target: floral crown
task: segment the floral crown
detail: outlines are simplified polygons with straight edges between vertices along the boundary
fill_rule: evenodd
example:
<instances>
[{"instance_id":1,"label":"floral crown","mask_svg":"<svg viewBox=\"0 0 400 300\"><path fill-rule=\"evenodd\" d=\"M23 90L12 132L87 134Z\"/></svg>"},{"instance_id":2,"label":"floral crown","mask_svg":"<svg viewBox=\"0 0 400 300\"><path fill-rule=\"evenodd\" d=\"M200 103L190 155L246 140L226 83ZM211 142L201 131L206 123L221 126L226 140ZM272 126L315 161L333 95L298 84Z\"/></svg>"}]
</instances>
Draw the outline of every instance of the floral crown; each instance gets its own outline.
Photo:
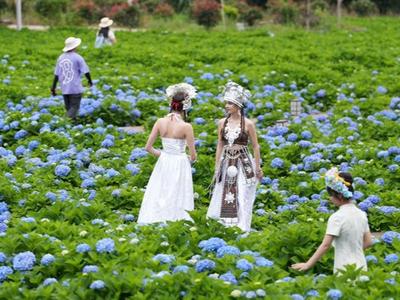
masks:
<instances>
[{"instance_id":1,"label":"floral crown","mask_svg":"<svg viewBox=\"0 0 400 300\"><path fill-rule=\"evenodd\" d=\"M235 104L241 108L244 107L245 102L247 102L251 96L251 92L240 85L232 81L228 81L228 83L224 86L223 91L223 100L226 102L231 102Z\"/></svg>"},{"instance_id":2,"label":"floral crown","mask_svg":"<svg viewBox=\"0 0 400 300\"><path fill-rule=\"evenodd\" d=\"M349 189L352 185L352 184L346 181L346 180L339 176L338 169L334 167L330 169L330 170L326 172L325 177L325 182L327 187L329 187L335 191L342 194L345 198L350 198L354 195L353 194Z\"/></svg>"},{"instance_id":3,"label":"floral crown","mask_svg":"<svg viewBox=\"0 0 400 300\"><path fill-rule=\"evenodd\" d=\"M183 106L183 110L188 110L191 106L191 100L196 97L196 88L191 85L187 83L180 83L173 85L169 86L166 90L166 94L168 98L169 101L172 101L173 97L177 94L182 92L185 96L185 98L182 102Z\"/></svg>"}]
</instances>

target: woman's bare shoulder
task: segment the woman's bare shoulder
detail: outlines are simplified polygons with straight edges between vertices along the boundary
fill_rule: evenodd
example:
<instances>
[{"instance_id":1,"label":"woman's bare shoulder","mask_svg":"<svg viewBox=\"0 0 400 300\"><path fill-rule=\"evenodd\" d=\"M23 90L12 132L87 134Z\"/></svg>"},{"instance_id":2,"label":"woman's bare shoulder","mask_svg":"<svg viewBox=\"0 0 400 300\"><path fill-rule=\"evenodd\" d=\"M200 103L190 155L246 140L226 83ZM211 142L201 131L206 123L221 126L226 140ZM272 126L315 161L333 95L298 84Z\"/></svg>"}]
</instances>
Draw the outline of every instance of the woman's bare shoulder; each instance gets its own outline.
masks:
<instances>
[{"instance_id":1,"label":"woman's bare shoulder","mask_svg":"<svg viewBox=\"0 0 400 300\"><path fill-rule=\"evenodd\" d=\"M255 126L255 125L254 121L250 120L252 119L246 118L245 119L245 124L249 126Z\"/></svg>"}]
</instances>

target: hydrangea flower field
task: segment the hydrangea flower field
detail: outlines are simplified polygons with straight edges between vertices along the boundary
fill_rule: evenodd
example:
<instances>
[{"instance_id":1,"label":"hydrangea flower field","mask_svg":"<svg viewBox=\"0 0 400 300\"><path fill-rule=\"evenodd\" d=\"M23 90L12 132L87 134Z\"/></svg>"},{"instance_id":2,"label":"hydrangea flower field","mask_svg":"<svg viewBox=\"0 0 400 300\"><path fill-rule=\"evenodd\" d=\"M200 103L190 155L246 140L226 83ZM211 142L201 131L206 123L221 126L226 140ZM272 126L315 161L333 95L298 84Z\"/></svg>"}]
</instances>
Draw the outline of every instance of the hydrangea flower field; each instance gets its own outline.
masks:
<instances>
[{"instance_id":1,"label":"hydrangea flower field","mask_svg":"<svg viewBox=\"0 0 400 300\"><path fill-rule=\"evenodd\" d=\"M126 299L252 299L398 299L400 292L400 87L400 51L397 20L388 18L347 20L345 28L311 32L285 27L273 27L242 32L117 32L119 43L111 48L93 49L94 32L77 28L54 29L44 32L0 30L1 41L8 41L0 50L0 296L5 299ZM182 221L144 226L135 223L146 184L156 160L143 149L153 121L169 112L164 90L168 85L183 81L195 85L199 92L189 116L195 131L198 160L193 166L195 210L191 213L194 223ZM213 173L217 131L216 120L224 116L223 105L219 98L220 88L230 79L248 87L254 96L246 108L247 115L256 121L265 176L258 187L251 232L246 234L235 228L227 228L205 217L210 196L209 187ZM289 268L291 264L307 260L322 240L328 218L335 209L329 202L324 183L324 174L332 166L352 173L355 179L355 199L361 209L367 212L371 231L378 232L373 246L365 252L369 270L365 272L350 267L340 276L333 275L333 249L309 272L299 273ZM83 41L79 51L89 65L95 86L86 90L81 106L79 124L73 124L65 117L62 96L50 97L50 86L55 63L66 36L79 36ZM302 113L298 116L290 115L291 100L301 101ZM143 126L144 132L132 128L127 130L124 126ZM276 125L282 119L289 121L287 126Z\"/></svg>"}]
</instances>

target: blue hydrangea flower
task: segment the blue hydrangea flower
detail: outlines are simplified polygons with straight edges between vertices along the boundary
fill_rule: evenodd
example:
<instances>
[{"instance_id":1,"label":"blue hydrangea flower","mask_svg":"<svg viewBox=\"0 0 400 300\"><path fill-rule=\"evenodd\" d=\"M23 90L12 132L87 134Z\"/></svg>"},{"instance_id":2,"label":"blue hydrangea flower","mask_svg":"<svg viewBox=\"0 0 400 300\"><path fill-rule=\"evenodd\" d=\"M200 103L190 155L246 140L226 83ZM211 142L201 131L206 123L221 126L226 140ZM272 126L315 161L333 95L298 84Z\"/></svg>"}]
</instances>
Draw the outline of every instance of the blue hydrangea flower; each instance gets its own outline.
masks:
<instances>
[{"instance_id":1,"label":"blue hydrangea flower","mask_svg":"<svg viewBox=\"0 0 400 300\"><path fill-rule=\"evenodd\" d=\"M284 167L284 161L282 159L278 158L274 158L271 162L271 167L276 169L280 169Z\"/></svg>"},{"instance_id":2,"label":"blue hydrangea flower","mask_svg":"<svg viewBox=\"0 0 400 300\"><path fill-rule=\"evenodd\" d=\"M2 222L0 222L0 233L3 233L7 231L8 227L8 225L6 223Z\"/></svg>"},{"instance_id":3,"label":"blue hydrangea flower","mask_svg":"<svg viewBox=\"0 0 400 300\"><path fill-rule=\"evenodd\" d=\"M43 283L43 286L47 286L58 282L56 278L46 278Z\"/></svg>"},{"instance_id":4,"label":"blue hydrangea flower","mask_svg":"<svg viewBox=\"0 0 400 300\"><path fill-rule=\"evenodd\" d=\"M226 242L220 238L216 238L214 237L207 240L202 240L198 245L203 251L208 252L214 252L218 250L220 248L226 245Z\"/></svg>"},{"instance_id":5,"label":"blue hydrangea flower","mask_svg":"<svg viewBox=\"0 0 400 300\"><path fill-rule=\"evenodd\" d=\"M255 265L261 267L272 267L274 264L275 263L263 257L257 257L255 261Z\"/></svg>"},{"instance_id":6,"label":"blue hydrangea flower","mask_svg":"<svg viewBox=\"0 0 400 300\"><path fill-rule=\"evenodd\" d=\"M8 211L8 206L6 202L2 201L0 203L0 213L3 213Z\"/></svg>"},{"instance_id":7,"label":"blue hydrangea flower","mask_svg":"<svg viewBox=\"0 0 400 300\"><path fill-rule=\"evenodd\" d=\"M110 139L108 139L106 138L101 144L101 146L105 148L109 148L114 146L114 141Z\"/></svg>"},{"instance_id":8,"label":"blue hydrangea flower","mask_svg":"<svg viewBox=\"0 0 400 300\"><path fill-rule=\"evenodd\" d=\"M146 150L139 148L137 148L132 151L129 159L133 162L134 161L147 155L148 154Z\"/></svg>"},{"instance_id":9,"label":"blue hydrangea flower","mask_svg":"<svg viewBox=\"0 0 400 300\"><path fill-rule=\"evenodd\" d=\"M244 259L241 259L237 261L236 266L239 269L243 271L249 271L253 269L253 264L251 264L248 260Z\"/></svg>"},{"instance_id":10,"label":"blue hydrangea flower","mask_svg":"<svg viewBox=\"0 0 400 300\"><path fill-rule=\"evenodd\" d=\"M187 273L189 271L189 267L185 265L180 265L176 266L173 270L173 273L178 273L182 272L183 273Z\"/></svg>"},{"instance_id":11,"label":"blue hydrangea flower","mask_svg":"<svg viewBox=\"0 0 400 300\"><path fill-rule=\"evenodd\" d=\"M198 117L194 119L194 123L198 125L202 125L206 123L204 119L205 118Z\"/></svg>"},{"instance_id":12,"label":"blue hydrangea flower","mask_svg":"<svg viewBox=\"0 0 400 300\"><path fill-rule=\"evenodd\" d=\"M84 267L82 271L83 274L93 273L97 273L99 270L98 266L94 265L88 265L84 266Z\"/></svg>"},{"instance_id":13,"label":"blue hydrangea flower","mask_svg":"<svg viewBox=\"0 0 400 300\"><path fill-rule=\"evenodd\" d=\"M385 182L383 178L377 178L374 183L378 185L383 186Z\"/></svg>"},{"instance_id":14,"label":"blue hydrangea flower","mask_svg":"<svg viewBox=\"0 0 400 300\"><path fill-rule=\"evenodd\" d=\"M306 294L307 297L319 297L319 292L317 290L311 289L313 290L309 290Z\"/></svg>"},{"instance_id":15,"label":"blue hydrangea flower","mask_svg":"<svg viewBox=\"0 0 400 300\"><path fill-rule=\"evenodd\" d=\"M397 171L399 167L397 164L393 164L389 166L388 165L388 170L393 173Z\"/></svg>"},{"instance_id":16,"label":"blue hydrangea flower","mask_svg":"<svg viewBox=\"0 0 400 300\"><path fill-rule=\"evenodd\" d=\"M304 300L304 297L302 295L298 294L292 294L291 297L292 300Z\"/></svg>"},{"instance_id":17,"label":"blue hydrangea flower","mask_svg":"<svg viewBox=\"0 0 400 300\"><path fill-rule=\"evenodd\" d=\"M213 270L216 266L215 262L209 259L205 259L198 261L195 266L195 269L198 273L206 271Z\"/></svg>"},{"instance_id":18,"label":"blue hydrangea flower","mask_svg":"<svg viewBox=\"0 0 400 300\"><path fill-rule=\"evenodd\" d=\"M71 168L69 166L63 165L58 165L55 169L55 175L59 177L64 177L68 176L69 172L70 174Z\"/></svg>"},{"instance_id":19,"label":"blue hydrangea flower","mask_svg":"<svg viewBox=\"0 0 400 300\"><path fill-rule=\"evenodd\" d=\"M95 220L94 218L91 222L92 225L103 225L101 226L105 225L105 221L101 219L97 218Z\"/></svg>"},{"instance_id":20,"label":"blue hydrangea flower","mask_svg":"<svg viewBox=\"0 0 400 300\"><path fill-rule=\"evenodd\" d=\"M96 280L92 282L90 286L90 289L99 290L105 288L105 284L104 281L100 280Z\"/></svg>"},{"instance_id":21,"label":"blue hydrangea flower","mask_svg":"<svg viewBox=\"0 0 400 300\"><path fill-rule=\"evenodd\" d=\"M400 209L394 206L381 206L376 208L378 208L378 210L387 215L389 215L393 213L398 212L400 211Z\"/></svg>"},{"instance_id":22,"label":"blue hydrangea flower","mask_svg":"<svg viewBox=\"0 0 400 300\"><path fill-rule=\"evenodd\" d=\"M380 94L386 94L387 93L387 89L383 86L378 86L377 88L377 92Z\"/></svg>"},{"instance_id":23,"label":"blue hydrangea flower","mask_svg":"<svg viewBox=\"0 0 400 300\"><path fill-rule=\"evenodd\" d=\"M36 261L36 257L35 256L32 252L28 251L24 252L22 252L16 255L13 259L13 268L18 271L27 271L32 269Z\"/></svg>"},{"instance_id":24,"label":"blue hydrangea flower","mask_svg":"<svg viewBox=\"0 0 400 300\"><path fill-rule=\"evenodd\" d=\"M128 163L130 164L127 164L125 168L127 168L125 169L131 172L131 175L135 175L139 173L140 171L139 167L135 164L134 164Z\"/></svg>"},{"instance_id":25,"label":"blue hydrangea flower","mask_svg":"<svg viewBox=\"0 0 400 300\"><path fill-rule=\"evenodd\" d=\"M36 149L41 144L37 141L35 140L31 140L33 141L30 141L28 145L28 149L32 151Z\"/></svg>"},{"instance_id":26,"label":"blue hydrangea flower","mask_svg":"<svg viewBox=\"0 0 400 300\"><path fill-rule=\"evenodd\" d=\"M19 131L15 133L14 138L14 139L18 140L22 139L28 135L28 132L26 130L23 129L19 130Z\"/></svg>"},{"instance_id":27,"label":"blue hydrangea flower","mask_svg":"<svg viewBox=\"0 0 400 300\"><path fill-rule=\"evenodd\" d=\"M368 211L368 209L373 207L374 205L373 203L367 200L363 200L365 201L360 202L358 205L360 209L364 211Z\"/></svg>"},{"instance_id":28,"label":"blue hydrangea flower","mask_svg":"<svg viewBox=\"0 0 400 300\"><path fill-rule=\"evenodd\" d=\"M91 251L91 247L87 244L86 243L82 243L78 245L77 244L76 251L76 252L81 253L85 253Z\"/></svg>"},{"instance_id":29,"label":"blue hydrangea flower","mask_svg":"<svg viewBox=\"0 0 400 300\"><path fill-rule=\"evenodd\" d=\"M94 187L95 185L95 180L92 178L88 178L84 180L83 181L81 185L82 188Z\"/></svg>"},{"instance_id":30,"label":"blue hydrangea flower","mask_svg":"<svg viewBox=\"0 0 400 300\"><path fill-rule=\"evenodd\" d=\"M333 300L337 300L341 298L342 298L343 295L341 291L337 289L331 289L326 293L328 294L326 294L329 299Z\"/></svg>"},{"instance_id":31,"label":"blue hydrangea flower","mask_svg":"<svg viewBox=\"0 0 400 300\"><path fill-rule=\"evenodd\" d=\"M386 255L385 259L384 260L386 264L388 264L397 263L399 259L397 254L393 254L395 253Z\"/></svg>"},{"instance_id":32,"label":"blue hydrangea flower","mask_svg":"<svg viewBox=\"0 0 400 300\"><path fill-rule=\"evenodd\" d=\"M102 253L110 253L114 251L115 250L115 246L114 241L110 238L106 238L99 240L96 244L96 248L97 252Z\"/></svg>"},{"instance_id":33,"label":"blue hydrangea flower","mask_svg":"<svg viewBox=\"0 0 400 300\"><path fill-rule=\"evenodd\" d=\"M21 222L30 223L34 223L37 221L32 217L21 217Z\"/></svg>"},{"instance_id":34,"label":"blue hydrangea flower","mask_svg":"<svg viewBox=\"0 0 400 300\"><path fill-rule=\"evenodd\" d=\"M173 255L162 254L158 254L153 257L154 262L155 261L157 261L161 263L162 264L170 264L174 262L175 260L175 256Z\"/></svg>"},{"instance_id":35,"label":"blue hydrangea flower","mask_svg":"<svg viewBox=\"0 0 400 300\"><path fill-rule=\"evenodd\" d=\"M396 282L395 278L388 278L390 279L386 279L385 282L386 283L393 285L397 284L396 283Z\"/></svg>"},{"instance_id":36,"label":"blue hydrangea flower","mask_svg":"<svg viewBox=\"0 0 400 300\"><path fill-rule=\"evenodd\" d=\"M238 282L236 278L231 272L227 272L227 273L221 275L219 278L220 279L224 281L229 282L232 284L236 285Z\"/></svg>"},{"instance_id":37,"label":"blue hydrangea flower","mask_svg":"<svg viewBox=\"0 0 400 300\"><path fill-rule=\"evenodd\" d=\"M365 201L369 201L373 203L374 204L376 204L380 202L380 197L375 195L372 195L368 196L365 200Z\"/></svg>"},{"instance_id":38,"label":"blue hydrangea flower","mask_svg":"<svg viewBox=\"0 0 400 300\"><path fill-rule=\"evenodd\" d=\"M13 273L13 269L11 267L7 266L0 266L0 282L1 282L7 279L8 275L14 274Z\"/></svg>"},{"instance_id":39,"label":"blue hydrangea flower","mask_svg":"<svg viewBox=\"0 0 400 300\"><path fill-rule=\"evenodd\" d=\"M298 138L297 134L293 133L292 133L287 136L287 140L290 142L295 142Z\"/></svg>"},{"instance_id":40,"label":"blue hydrangea flower","mask_svg":"<svg viewBox=\"0 0 400 300\"><path fill-rule=\"evenodd\" d=\"M254 212L259 216L262 216L266 215L266 211L263 209L258 209Z\"/></svg>"},{"instance_id":41,"label":"blue hydrangea flower","mask_svg":"<svg viewBox=\"0 0 400 300\"><path fill-rule=\"evenodd\" d=\"M121 190L120 189L116 189L112 191L111 195L116 198L120 197L121 193Z\"/></svg>"},{"instance_id":42,"label":"blue hydrangea flower","mask_svg":"<svg viewBox=\"0 0 400 300\"><path fill-rule=\"evenodd\" d=\"M400 233L393 231L387 231L382 235L381 240L388 244L392 244L394 239L396 239L400 240Z\"/></svg>"},{"instance_id":43,"label":"blue hydrangea flower","mask_svg":"<svg viewBox=\"0 0 400 300\"><path fill-rule=\"evenodd\" d=\"M257 297L257 295L255 291L249 291L245 293L245 297L248 299L252 299Z\"/></svg>"},{"instance_id":44,"label":"blue hydrangea flower","mask_svg":"<svg viewBox=\"0 0 400 300\"><path fill-rule=\"evenodd\" d=\"M131 222L135 220L135 219L134 215L130 214L126 214L123 216L123 220L129 222Z\"/></svg>"},{"instance_id":45,"label":"blue hydrangea flower","mask_svg":"<svg viewBox=\"0 0 400 300\"><path fill-rule=\"evenodd\" d=\"M306 131L301 132L301 135L303 139L308 140L312 139L312 134L311 132L306 130Z\"/></svg>"},{"instance_id":46,"label":"blue hydrangea flower","mask_svg":"<svg viewBox=\"0 0 400 300\"><path fill-rule=\"evenodd\" d=\"M373 255L368 255L365 257L367 262L371 262L376 264L377 262L378 264L378 259Z\"/></svg>"},{"instance_id":47,"label":"blue hydrangea flower","mask_svg":"<svg viewBox=\"0 0 400 300\"><path fill-rule=\"evenodd\" d=\"M239 256L241 252L240 251L237 247L231 246L227 245L229 246L224 246L220 247L217 251L217 257L220 258L225 256L226 255L230 255Z\"/></svg>"},{"instance_id":48,"label":"blue hydrangea flower","mask_svg":"<svg viewBox=\"0 0 400 300\"><path fill-rule=\"evenodd\" d=\"M57 195L55 193L51 192L47 192L45 195L46 198L53 202L55 202L57 198Z\"/></svg>"},{"instance_id":49,"label":"blue hydrangea flower","mask_svg":"<svg viewBox=\"0 0 400 300\"><path fill-rule=\"evenodd\" d=\"M206 80L212 80L214 79L214 75L211 73L205 73L199 78Z\"/></svg>"},{"instance_id":50,"label":"blue hydrangea flower","mask_svg":"<svg viewBox=\"0 0 400 300\"><path fill-rule=\"evenodd\" d=\"M256 292L257 296L261 297L265 297L266 295L266 294L265 290L261 289L257 289Z\"/></svg>"},{"instance_id":51,"label":"blue hydrangea flower","mask_svg":"<svg viewBox=\"0 0 400 300\"><path fill-rule=\"evenodd\" d=\"M45 266L47 266L54 262L55 261L55 257L51 254L46 254L42 257L41 262L41 264Z\"/></svg>"},{"instance_id":52,"label":"blue hydrangea flower","mask_svg":"<svg viewBox=\"0 0 400 300\"><path fill-rule=\"evenodd\" d=\"M7 257L3 252L0 252L0 263L4 263L6 261Z\"/></svg>"}]
</instances>

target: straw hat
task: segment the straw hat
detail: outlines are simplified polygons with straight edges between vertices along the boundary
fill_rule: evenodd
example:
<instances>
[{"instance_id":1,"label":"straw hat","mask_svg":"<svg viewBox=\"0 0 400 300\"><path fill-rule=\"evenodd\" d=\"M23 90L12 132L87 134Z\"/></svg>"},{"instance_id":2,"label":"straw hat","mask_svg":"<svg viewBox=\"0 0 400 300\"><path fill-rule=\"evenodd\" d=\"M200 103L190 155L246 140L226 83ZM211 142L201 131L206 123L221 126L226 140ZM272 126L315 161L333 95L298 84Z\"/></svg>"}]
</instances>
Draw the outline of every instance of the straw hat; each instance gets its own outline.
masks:
<instances>
[{"instance_id":1,"label":"straw hat","mask_svg":"<svg viewBox=\"0 0 400 300\"><path fill-rule=\"evenodd\" d=\"M70 37L65 40L65 47L63 48L63 52L67 52L76 48L81 44L81 40L80 38Z\"/></svg>"},{"instance_id":2,"label":"straw hat","mask_svg":"<svg viewBox=\"0 0 400 300\"><path fill-rule=\"evenodd\" d=\"M107 17L103 17L100 21L99 26L101 28L103 28L111 26L113 24L113 20L112 20Z\"/></svg>"}]
</instances>

